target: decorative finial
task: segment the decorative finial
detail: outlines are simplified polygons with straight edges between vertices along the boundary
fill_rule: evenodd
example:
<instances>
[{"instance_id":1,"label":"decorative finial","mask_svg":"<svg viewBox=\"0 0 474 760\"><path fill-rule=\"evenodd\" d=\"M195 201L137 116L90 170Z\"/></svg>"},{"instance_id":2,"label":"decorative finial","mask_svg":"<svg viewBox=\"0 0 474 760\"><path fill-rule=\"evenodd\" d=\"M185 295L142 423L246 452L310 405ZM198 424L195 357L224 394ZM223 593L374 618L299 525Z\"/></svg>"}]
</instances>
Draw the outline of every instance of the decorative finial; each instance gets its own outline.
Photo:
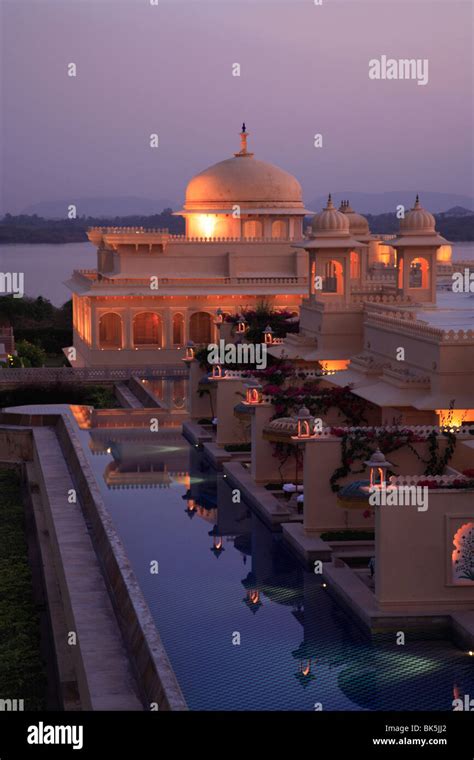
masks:
<instances>
[{"instance_id":1,"label":"decorative finial","mask_svg":"<svg viewBox=\"0 0 474 760\"><path fill-rule=\"evenodd\" d=\"M417 193L415 201L415 205L419 205L420 203L419 196Z\"/></svg>"},{"instance_id":2,"label":"decorative finial","mask_svg":"<svg viewBox=\"0 0 474 760\"><path fill-rule=\"evenodd\" d=\"M243 122L241 131L240 135L241 143L241 147L240 151L234 154L235 157L250 157L255 154L247 152L247 141L248 135L245 122Z\"/></svg>"}]
</instances>

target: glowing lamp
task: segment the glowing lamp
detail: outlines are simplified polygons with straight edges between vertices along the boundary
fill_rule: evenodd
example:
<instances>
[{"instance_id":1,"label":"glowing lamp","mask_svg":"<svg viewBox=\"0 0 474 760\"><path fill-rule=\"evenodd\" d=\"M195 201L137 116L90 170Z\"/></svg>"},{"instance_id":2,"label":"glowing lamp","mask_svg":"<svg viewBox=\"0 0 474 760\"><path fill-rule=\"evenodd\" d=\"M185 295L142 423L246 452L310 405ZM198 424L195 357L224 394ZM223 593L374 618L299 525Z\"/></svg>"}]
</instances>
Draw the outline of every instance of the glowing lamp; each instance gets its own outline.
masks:
<instances>
[{"instance_id":1,"label":"glowing lamp","mask_svg":"<svg viewBox=\"0 0 474 760\"><path fill-rule=\"evenodd\" d=\"M219 306L216 311L216 315L214 320L214 324L219 325L217 324L222 324L223 320L223 312L221 308Z\"/></svg>"},{"instance_id":2,"label":"glowing lamp","mask_svg":"<svg viewBox=\"0 0 474 760\"><path fill-rule=\"evenodd\" d=\"M312 433L311 428L311 424L313 419L308 408L304 406L298 411L297 420L297 439L305 439L311 437Z\"/></svg>"},{"instance_id":3,"label":"glowing lamp","mask_svg":"<svg viewBox=\"0 0 474 760\"><path fill-rule=\"evenodd\" d=\"M194 347L195 345L193 341L188 341L185 348L185 356L183 360L183 361L188 362L190 362L194 360L195 356L195 349Z\"/></svg>"},{"instance_id":4,"label":"glowing lamp","mask_svg":"<svg viewBox=\"0 0 474 760\"><path fill-rule=\"evenodd\" d=\"M365 465L369 468L370 480L370 488L376 487L379 488L384 488L386 484L386 472L388 468L392 466L391 463L386 460L384 455L379 448L372 454L371 459L364 462Z\"/></svg>"},{"instance_id":5,"label":"glowing lamp","mask_svg":"<svg viewBox=\"0 0 474 760\"><path fill-rule=\"evenodd\" d=\"M247 324L243 315L238 315L237 324L237 332L240 333L245 333L247 328Z\"/></svg>"},{"instance_id":6,"label":"glowing lamp","mask_svg":"<svg viewBox=\"0 0 474 760\"><path fill-rule=\"evenodd\" d=\"M225 375L225 371L220 364L215 364L217 365L213 365L211 373L211 378L215 380L218 379L222 379Z\"/></svg>"},{"instance_id":7,"label":"glowing lamp","mask_svg":"<svg viewBox=\"0 0 474 760\"><path fill-rule=\"evenodd\" d=\"M271 327L272 326L267 326L263 332L264 336L264 340L265 344L271 345L273 342L273 331Z\"/></svg>"},{"instance_id":8,"label":"glowing lamp","mask_svg":"<svg viewBox=\"0 0 474 760\"><path fill-rule=\"evenodd\" d=\"M252 386L254 385L248 385L246 389L246 404L258 404L262 402L262 386L258 385Z\"/></svg>"},{"instance_id":9,"label":"glowing lamp","mask_svg":"<svg viewBox=\"0 0 474 760\"><path fill-rule=\"evenodd\" d=\"M200 215L199 222L199 227L203 237L207 238L211 238L213 235L217 220L216 216L211 215Z\"/></svg>"}]
</instances>

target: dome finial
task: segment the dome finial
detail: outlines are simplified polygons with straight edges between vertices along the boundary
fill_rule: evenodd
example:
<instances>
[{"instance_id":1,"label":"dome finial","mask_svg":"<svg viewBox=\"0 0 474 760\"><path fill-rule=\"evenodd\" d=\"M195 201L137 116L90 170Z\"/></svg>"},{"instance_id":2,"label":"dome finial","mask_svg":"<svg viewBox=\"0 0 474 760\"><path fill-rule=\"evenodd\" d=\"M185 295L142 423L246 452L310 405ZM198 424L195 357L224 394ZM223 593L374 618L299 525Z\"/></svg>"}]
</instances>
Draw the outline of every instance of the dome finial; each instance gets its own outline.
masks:
<instances>
[{"instance_id":1,"label":"dome finial","mask_svg":"<svg viewBox=\"0 0 474 760\"><path fill-rule=\"evenodd\" d=\"M327 205L326 209L330 209L334 208L332 200L332 196L331 193L329 193L328 198Z\"/></svg>"},{"instance_id":2,"label":"dome finial","mask_svg":"<svg viewBox=\"0 0 474 760\"><path fill-rule=\"evenodd\" d=\"M419 207L420 205L420 203L419 194L416 195L415 203L415 207Z\"/></svg>"},{"instance_id":3,"label":"dome finial","mask_svg":"<svg viewBox=\"0 0 474 760\"><path fill-rule=\"evenodd\" d=\"M234 154L235 157L250 157L255 154L247 152L247 141L248 135L245 122L243 122L241 131L240 135L241 141L241 148L239 152Z\"/></svg>"}]
</instances>

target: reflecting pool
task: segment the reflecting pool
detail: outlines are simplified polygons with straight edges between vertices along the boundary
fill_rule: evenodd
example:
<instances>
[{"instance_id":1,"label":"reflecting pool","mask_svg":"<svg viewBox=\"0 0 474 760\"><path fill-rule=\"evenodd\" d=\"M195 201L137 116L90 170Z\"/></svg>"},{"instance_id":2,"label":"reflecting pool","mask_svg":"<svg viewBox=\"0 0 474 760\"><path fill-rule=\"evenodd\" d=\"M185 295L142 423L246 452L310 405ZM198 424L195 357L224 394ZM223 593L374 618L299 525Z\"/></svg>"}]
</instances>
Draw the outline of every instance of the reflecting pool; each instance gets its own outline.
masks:
<instances>
[{"instance_id":1,"label":"reflecting pool","mask_svg":"<svg viewBox=\"0 0 474 760\"><path fill-rule=\"evenodd\" d=\"M333 599L316 574L305 571L282 543L281 534L270 531L244 503L233 504L231 491L224 478L213 471L196 448L189 445L177 427L161 427L157 434L141 428L77 430L108 508L127 551L190 709L200 710L315 710L319 704L325 710L452 710L452 699L474 692L474 661L449 642L416 640L407 632L405 646L397 646L395 634L371 640ZM158 562L159 574L150 573L150 563Z\"/></svg>"}]
</instances>

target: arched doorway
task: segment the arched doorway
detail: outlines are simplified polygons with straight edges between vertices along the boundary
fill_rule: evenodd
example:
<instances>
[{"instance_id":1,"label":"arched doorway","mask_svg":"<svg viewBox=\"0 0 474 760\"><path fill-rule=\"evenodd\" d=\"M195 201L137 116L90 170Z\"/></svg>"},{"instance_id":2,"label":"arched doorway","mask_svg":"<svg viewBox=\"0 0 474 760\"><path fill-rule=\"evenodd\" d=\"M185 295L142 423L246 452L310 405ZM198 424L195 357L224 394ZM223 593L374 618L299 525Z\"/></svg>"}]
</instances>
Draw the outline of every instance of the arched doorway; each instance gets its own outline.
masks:
<instances>
[{"instance_id":1,"label":"arched doorway","mask_svg":"<svg viewBox=\"0 0 474 760\"><path fill-rule=\"evenodd\" d=\"M429 286L429 261L423 257L413 258L410 264L409 281L409 288L418 288L427 289Z\"/></svg>"},{"instance_id":2,"label":"arched doorway","mask_svg":"<svg viewBox=\"0 0 474 760\"><path fill-rule=\"evenodd\" d=\"M99 321L99 347L102 349L116 349L122 347L122 320L119 314L112 312L101 314Z\"/></svg>"},{"instance_id":3,"label":"arched doorway","mask_svg":"<svg viewBox=\"0 0 474 760\"><path fill-rule=\"evenodd\" d=\"M143 312L135 315L133 321L133 343L135 347L161 347L162 343L162 325L160 315L150 312Z\"/></svg>"},{"instance_id":4,"label":"arched doorway","mask_svg":"<svg viewBox=\"0 0 474 760\"><path fill-rule=\"evenodd\" d=\"M205 312L195 312L190 319L189 336L192 341L198 344L205 343L209 344L212 340L212 318L210 314Z\"/></svg>"},{"instance_id":5,"label":"arched doorway","mask_svg":"<svg viewBox=\"0 0 474 760\"><path fill-rule=\"evenodd\" d=\"M343 280L343 270L342 265L339 261L330 260L325 263L322 292L327 293L332 293L340 295L344 293Z\"/></svg>"}]
</instances>

